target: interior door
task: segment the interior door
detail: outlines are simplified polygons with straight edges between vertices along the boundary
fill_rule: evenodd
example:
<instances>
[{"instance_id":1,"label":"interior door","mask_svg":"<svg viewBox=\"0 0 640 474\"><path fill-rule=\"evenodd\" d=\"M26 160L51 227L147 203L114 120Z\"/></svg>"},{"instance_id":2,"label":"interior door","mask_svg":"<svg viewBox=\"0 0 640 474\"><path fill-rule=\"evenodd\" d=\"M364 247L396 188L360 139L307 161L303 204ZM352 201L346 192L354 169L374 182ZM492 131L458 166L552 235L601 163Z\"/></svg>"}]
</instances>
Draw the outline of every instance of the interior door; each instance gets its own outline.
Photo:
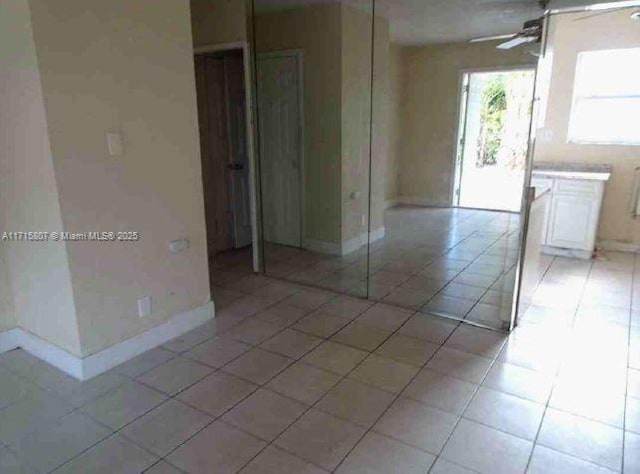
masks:
<instances>
[{"instance_id":1,"label":"interior door","mask_svg":"<svg viewBox=\"0 0 640 474\"><path fill-rule=\"evenodd\" d=\"M299 61L298 55L282 53L258 56L257 74L258 78L258 116L260 131L260 157L263 223L264 241L289 246L301 247L301 127Z\"/></svg>"},{"instance_id":2,"label":"interior door","mask_svg":"<svg viewBox=\"0 0 640 474\"><path fill-rule=\"evenodd\" d=\"M205 55L197 55L195 59L198 106L202 160L203 189L204 193L208 251L210 256L233 247L231 235L230 219L228 166L229 162L229 140L226 104L225 70L224 59Z\"/></svg>"},{"instance_id":3,"label":"interior door","mask_svg":"<svg viewBox=\"0 0 640 474\"><path fill-rule=\"evenodd\" d=\"M230 196L230 205L232 209L233 244L234 248L241 248L251 244L252 239L251 228L249 182L249 158L247 137L245 80L244 63L242 51L234 51L225 57L230 151L230 161L228 165Z\"/></svg>"}]
</instances>

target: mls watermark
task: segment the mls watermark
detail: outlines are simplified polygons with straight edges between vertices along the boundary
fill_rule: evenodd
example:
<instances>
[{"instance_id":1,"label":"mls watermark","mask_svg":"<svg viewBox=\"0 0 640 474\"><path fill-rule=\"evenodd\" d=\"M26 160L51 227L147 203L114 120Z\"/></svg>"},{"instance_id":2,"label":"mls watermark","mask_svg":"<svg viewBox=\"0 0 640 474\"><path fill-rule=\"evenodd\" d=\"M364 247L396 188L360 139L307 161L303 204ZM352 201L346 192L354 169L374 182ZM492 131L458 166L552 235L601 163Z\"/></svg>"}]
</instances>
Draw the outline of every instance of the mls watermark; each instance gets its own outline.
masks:
<instances>
[{"instance_id":1,"label":"mls watermark","mask_svg":"<svg viewBox=\"0 0 640 474\"><path fill-rule=\"evenodd\" d=\"M3 232L1 236L0 240L4 242L27 242L60 241L78 241L101 242L133 242L141 240L139 232L133 231L98 231L76 232L54 232L32 231L19 231L17 232Z\"/></svg>"}]
</instances>

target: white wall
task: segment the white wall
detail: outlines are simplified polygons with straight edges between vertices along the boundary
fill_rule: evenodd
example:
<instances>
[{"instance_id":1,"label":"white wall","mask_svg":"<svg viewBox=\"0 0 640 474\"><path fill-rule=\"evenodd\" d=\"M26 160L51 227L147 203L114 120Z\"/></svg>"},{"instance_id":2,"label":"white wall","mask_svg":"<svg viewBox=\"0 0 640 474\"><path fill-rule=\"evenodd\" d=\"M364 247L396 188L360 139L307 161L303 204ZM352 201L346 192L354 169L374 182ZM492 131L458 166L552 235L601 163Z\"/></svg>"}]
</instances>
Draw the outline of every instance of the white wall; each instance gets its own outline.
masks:
<instances>
[{"instance_id":1,"label":"white wall","mask_svg":"<svg viewBox=\"0 0 640 474\"><path fill-rule=\"evenodd\" d=\"M47 130L47 125L27 0L11 0L0 3L0 148L2 155L0 162L0 231L61 231L63 226ZM81 352L66 246L62 243L48 242L0 242L6 259L7 271L17 323L25 329L77 355Z\"/></svg>"}]
</instances>

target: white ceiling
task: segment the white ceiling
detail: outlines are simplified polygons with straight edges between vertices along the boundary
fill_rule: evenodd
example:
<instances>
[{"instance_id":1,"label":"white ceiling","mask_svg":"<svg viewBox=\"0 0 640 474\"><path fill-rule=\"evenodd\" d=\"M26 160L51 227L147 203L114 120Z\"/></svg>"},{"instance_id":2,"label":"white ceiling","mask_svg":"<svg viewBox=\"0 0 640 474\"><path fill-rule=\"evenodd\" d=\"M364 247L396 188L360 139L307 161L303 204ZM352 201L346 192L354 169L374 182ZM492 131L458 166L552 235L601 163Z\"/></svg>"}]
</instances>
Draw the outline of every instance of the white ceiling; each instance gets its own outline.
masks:
<instances>
[{"instance_id":1,"label":"white ceiling","mask_svg":"<svg viewBox=\"0 0 640 474\"><path fill-rule=\"evenodd\" d=\"M465 41L477 37L499 34L511 33L519 31L524 21L538 17L542 12L535 0L376 0L376 9L390 19L392 41L402 44L411 45ZM260 11L287 8L310 4L329 2L337 0L255 0L256 9ZM606 0L551 0L548 8L562 8L586 5ZM371 0L341 0L347 3L353 3L371 9Z\"/></svg>"}]
</instances>

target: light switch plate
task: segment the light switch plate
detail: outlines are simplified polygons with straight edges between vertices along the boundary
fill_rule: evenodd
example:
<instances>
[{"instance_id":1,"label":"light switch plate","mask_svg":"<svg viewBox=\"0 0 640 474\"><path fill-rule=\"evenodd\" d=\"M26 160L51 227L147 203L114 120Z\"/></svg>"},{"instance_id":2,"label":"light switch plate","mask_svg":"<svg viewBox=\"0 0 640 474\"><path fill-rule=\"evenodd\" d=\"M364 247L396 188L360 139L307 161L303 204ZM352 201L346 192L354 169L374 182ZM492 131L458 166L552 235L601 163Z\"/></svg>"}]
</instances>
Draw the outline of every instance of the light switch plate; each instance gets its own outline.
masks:
<instances>
[{"instance_id":1,"label":"light switch plate","mask_svg":"<svg viewBox=\"0 0 640 474\"><path fill-rule=\"evenodd\" d=\"M118 132L107 132L107 147L109 156L122 156L124 152L122 133Z\"/></svg>"},{"instance_id":2,"label":"light switch plate","mask_svg":"<svg viewBox=\"0 0 640 474\"><path fill-rule=\"evenodd\" d=\"M151 307L152 303L151 298L150 296L145 296L139 299L138 300L138 314L140 318L142 318L148 316L151 312Z\"/></svg>"}]
</instances>

